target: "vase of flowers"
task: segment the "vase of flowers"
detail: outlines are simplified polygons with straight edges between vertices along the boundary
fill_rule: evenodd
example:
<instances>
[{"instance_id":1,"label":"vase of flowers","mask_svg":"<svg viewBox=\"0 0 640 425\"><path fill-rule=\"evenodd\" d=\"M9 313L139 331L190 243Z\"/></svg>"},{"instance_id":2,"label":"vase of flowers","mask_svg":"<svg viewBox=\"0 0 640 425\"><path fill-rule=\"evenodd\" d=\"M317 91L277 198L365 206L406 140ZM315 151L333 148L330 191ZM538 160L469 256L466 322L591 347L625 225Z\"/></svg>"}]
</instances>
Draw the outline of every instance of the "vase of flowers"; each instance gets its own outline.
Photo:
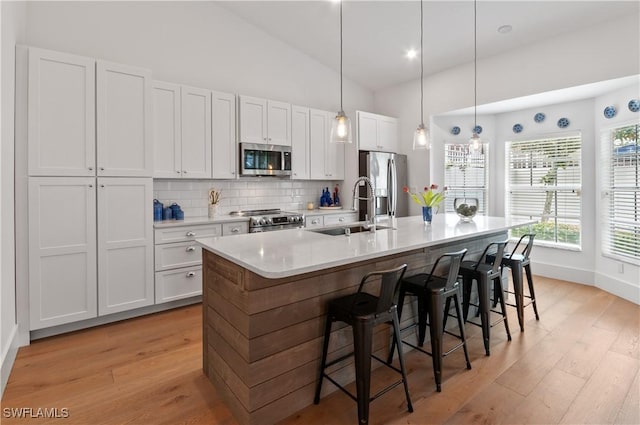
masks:
<instances>
[{"instance_id":1,"label":"vase of flowers","mask_svg":"<svg viewBox=\"0 0 640 425\"><path fill-rule=\"evenodd\" d=\"M444 200L444 190L439 192L437 190L439 185L433 184L432 185L424 188L423 192L415 193L410 192L408 187L403 187L403 191L409 194L414 201L415 202L422 207L423 220L425 224L431 224L433 212L433 209L439 207L440 203Z\"/></svg>"}]
</instances>

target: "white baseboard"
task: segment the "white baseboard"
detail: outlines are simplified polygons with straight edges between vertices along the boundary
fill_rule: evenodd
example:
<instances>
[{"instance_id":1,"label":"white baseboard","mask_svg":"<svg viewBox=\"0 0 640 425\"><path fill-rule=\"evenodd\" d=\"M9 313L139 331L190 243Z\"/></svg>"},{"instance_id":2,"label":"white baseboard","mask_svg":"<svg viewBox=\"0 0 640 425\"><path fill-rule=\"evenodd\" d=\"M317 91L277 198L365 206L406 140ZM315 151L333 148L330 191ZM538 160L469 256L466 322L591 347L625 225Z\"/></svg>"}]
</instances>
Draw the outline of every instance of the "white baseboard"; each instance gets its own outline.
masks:
<instances>
[{"instance_id":1,"label":"white baseboard","mask_svg":"<svg viewBox=\"0 0 640 425\"><path fill-rule=\"evenodd\" d=\"M16 324L11 332L6 349L3 351L0 363L0 399L4 392L14 363L16 358L19 346L16 338L18 326Z\"/></svg>"},{"instance_id":2,"label":"white baseboard","mask_svg":"<svg viewBox=\"0 0 640 425\"><path fill-rule=\"evenodd\" d=\"M610 276L595 272L595 286L605 291L639 305L640 305L640 287L627 282L621 281Z\"/></svg>"},{"instance_id":3,"label":"white baseboard","mask_svg":"<svg viewBox=\"0 0 640 425\"><path fill-rule=\"evenodd\" d=\"M556 279L592 286L595 284L595 274L593 271L570 267L560 266L553 264L549 264L532 261L532 270L533 274Z\"/></svg>"}]
</instances>

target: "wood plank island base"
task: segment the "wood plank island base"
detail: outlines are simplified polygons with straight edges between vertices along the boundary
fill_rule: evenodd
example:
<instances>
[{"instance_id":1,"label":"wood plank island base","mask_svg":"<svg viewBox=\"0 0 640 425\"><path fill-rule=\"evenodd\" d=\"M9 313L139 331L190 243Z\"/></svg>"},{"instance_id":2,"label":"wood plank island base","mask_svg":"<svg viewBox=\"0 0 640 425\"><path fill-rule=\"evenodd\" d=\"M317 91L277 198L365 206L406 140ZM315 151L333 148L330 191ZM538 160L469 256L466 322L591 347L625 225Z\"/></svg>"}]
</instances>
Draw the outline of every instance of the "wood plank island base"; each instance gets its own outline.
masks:
<instances>
[{"instance_id":1,"label":"wood plank island base","mask_svg":"<svg viewBox=\"0 0 640 425\"><path fill-rule=\"evenodd\" d=\"M407 263L407 275L427 271L440 254L464 248L469 250L466 258L476 258L489 242L506 239L508 229L530 223L494 217L478 217L471 223L459 223L456 215L436 215L431 226L424 226L421 217L408 217L393 220L389 229L333 236L302 229L220 238L204 238L197 241L204 247L203 254L203 370L241 425L272 424L312 404L321 353L326 304L328 300L354 292L363 275L370 271L390 268ZM352 335L349 327L334 327L329 348L329 359L352 352ZM349 358L331 367L330 372L341 385L354 381L353 359ZM390 336L387 327L381 326L374 335L373 352L383 357L387 351ZM330 384L323 386L323 396L337 389ZM404 317L405 325L413 319Z\"/></svg>"}]
</instances>

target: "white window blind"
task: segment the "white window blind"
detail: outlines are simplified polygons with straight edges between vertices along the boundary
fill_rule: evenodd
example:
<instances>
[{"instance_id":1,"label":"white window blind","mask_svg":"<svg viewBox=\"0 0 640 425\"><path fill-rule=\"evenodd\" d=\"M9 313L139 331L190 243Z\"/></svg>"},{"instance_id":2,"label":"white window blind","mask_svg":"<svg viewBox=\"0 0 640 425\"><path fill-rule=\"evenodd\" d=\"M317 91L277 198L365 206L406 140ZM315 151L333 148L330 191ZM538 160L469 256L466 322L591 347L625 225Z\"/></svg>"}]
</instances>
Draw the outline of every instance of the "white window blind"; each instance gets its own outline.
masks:
<instances>
[{"instance_id":1,"label":"white window blind","mask_svg":"<svg viewBox=\"0 0 640 425\"><path fill-rule=\"evenodd\" d=\"M581 243L581 184L582 180L581 157L581 134L573 134L567 136L507 143L507 188L508 194L507 215L514 218L538 219L538 223L527 228L516 229L512 233L513 237L530 231L536 234L536 242L558 246L579 248Z\"/></svg>"},{"instance_id":2,"label":"white window blind","mask_svg":"<svg viewBox=\"0 0 640 425\"><path fill-rule=\"evenodd\" d=\"M601 145L603 152L602 158L604 191L603 224L602 247L604 253L624 260L640 260L640 125L632 125L614 129L605 133Z\"/></svg>"},{"instance_id":3,"label":"white window blind","mask_svg":"<svg viewBox=\"0 0 640 425\"><path fill-rule=\"evenodd\" d=\"M486 209L488 193L488 166L487 162L488 158L486 145L478 151L471 149L471 144L445 144L445 179L444 184L447 188L447 193L445 199L445 212L454 212L454 198L477 198L479 202L478 214L486 214Z\"/></svg>"}]
</instances>

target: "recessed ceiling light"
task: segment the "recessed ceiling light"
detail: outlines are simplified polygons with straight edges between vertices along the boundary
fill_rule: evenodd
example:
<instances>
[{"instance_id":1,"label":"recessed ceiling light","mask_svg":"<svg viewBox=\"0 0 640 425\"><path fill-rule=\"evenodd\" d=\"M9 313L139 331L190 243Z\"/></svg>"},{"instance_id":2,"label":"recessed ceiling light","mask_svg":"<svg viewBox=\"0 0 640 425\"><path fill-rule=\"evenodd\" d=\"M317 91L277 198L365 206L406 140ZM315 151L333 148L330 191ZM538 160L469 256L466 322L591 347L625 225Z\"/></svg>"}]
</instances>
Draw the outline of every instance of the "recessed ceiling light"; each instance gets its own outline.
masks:
<instances>
[{"instance_id":1,"label":"recessed ceiling light","mask_svg":"<svg viewBox=\"0 0 640 425\"><path fill-rule=\"evenodd\" d=\"M512 26L507 24L508 25L503 25L499 27L498 27L497 31L501 34L506 34L512 31Z\"/></svg>"},{"instance_id":2,"label":"recessed ceiling light","mask_svg":"<svg viewBox=\"0 0 640 425\"><path fill-rule=\"evenodd\" d=\"M409 49L406 54L406 57L410 59L415 59L417 56L417 51L414 49Z\"/></svg>"}]
</instances>

